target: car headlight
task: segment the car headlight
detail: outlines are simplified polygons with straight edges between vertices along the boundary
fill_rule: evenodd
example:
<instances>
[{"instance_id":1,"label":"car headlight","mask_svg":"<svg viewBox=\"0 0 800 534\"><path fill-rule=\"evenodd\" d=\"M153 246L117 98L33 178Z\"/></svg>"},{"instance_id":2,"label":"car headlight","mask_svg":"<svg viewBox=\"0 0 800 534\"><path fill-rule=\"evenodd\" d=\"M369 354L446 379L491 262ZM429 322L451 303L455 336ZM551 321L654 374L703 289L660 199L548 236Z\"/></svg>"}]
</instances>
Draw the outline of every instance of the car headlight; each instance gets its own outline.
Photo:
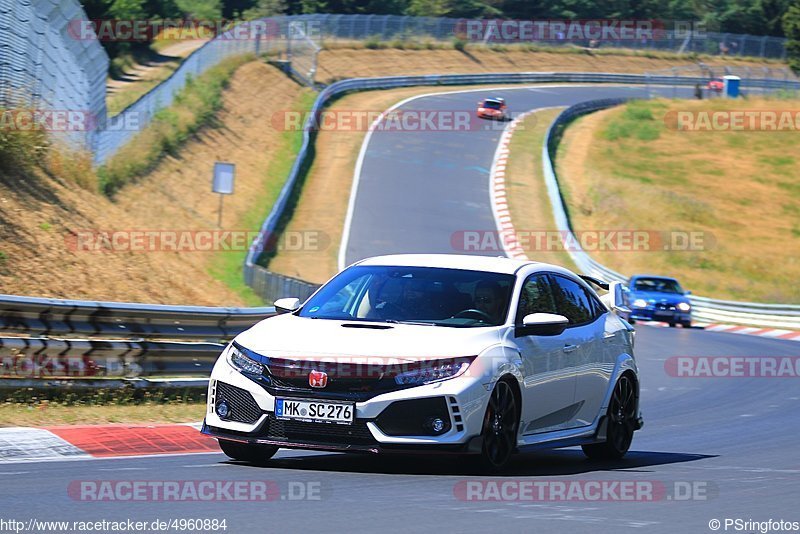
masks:
<instances>
[{"instance_id":1,"label":"car headlight","mask_svg":"<svg viewBox=\"0 0 800 534\"><path fill-rule=\"evenodd\" d=\"M646 300L644 299L638 298L640 299L635 299L633 302L633 306L639 308L646 308L648 304Z\"/></svg>"},{"instance_id":2,"label":"car headlight","mask_svg":"<svg viewBox=\"0 0 800 534\"><path fill-rule=\"evenodd\" d=\"M422 362L419 366L404 372L398 374L394 377L396 384L406 386L415 386L453 378L461 375L465 373L470 364L474 360L474 356L469 358L461 358Z\"/></svg>"},{"instance_id":3,"label":"car headlight","mask_svg":"<svg viewBox=\"0 0 800 534\"><path fill-rule=\"evenodd\" d=\"M687 312L691 310L691 306L690 304L685 302L682 302L677 304L677 309L684 312Z\"/></svg>"},{"instance_id":4,"label":"car headlight","mask_svg":"<svg viewBox=\"0 0 800 534\"><path fill-rule=\"evenodd\" d=\"M235 347L236 346L231 345L228 352L228 360L234 368L246 373L255 374L262 374L264 370L264 365L261 363L251 358Z\"/></svg>"}]
</instances>

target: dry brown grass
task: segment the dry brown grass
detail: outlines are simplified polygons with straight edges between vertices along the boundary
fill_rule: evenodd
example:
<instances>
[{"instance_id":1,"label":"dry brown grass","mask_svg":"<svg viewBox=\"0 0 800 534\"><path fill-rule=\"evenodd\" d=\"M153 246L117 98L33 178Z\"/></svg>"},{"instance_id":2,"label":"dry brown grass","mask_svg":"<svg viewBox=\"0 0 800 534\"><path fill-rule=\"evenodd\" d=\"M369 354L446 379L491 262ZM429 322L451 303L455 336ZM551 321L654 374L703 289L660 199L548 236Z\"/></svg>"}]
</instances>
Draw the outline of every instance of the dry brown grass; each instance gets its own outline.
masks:
<instances>
[{"instance_id":1,"label":"dry brown grass","mask_svg":"<svg viewBox=\"0 0 800 534\"><path fill-rule=\"evenodd\" d=\"M43 173L3 173L0 179L0 248L4 258L0 266L0 286L4 292L23 295L181 304L214 305L257 304L259 299L232 290L208 273L233 254L243 256L243 252L95 252L76 252L67 247L67 236L81 230L203 230L216 228L218 196L210 191L211 172L214 160L227 160L237 163L236 192L225 199L223 230L256 230L270 208L277 187L267 183L268 168L282 157L280 133L268 127L273 109L260 104L266 101L282 101L290 105L304 90L276 69L261 62L252 62L240 68L234 75L224 95L222 110L217 114L218 128L205 128L185 144L179 157L165 157L150 175L120 191L113 202L99 192L90 192L55 174L49 176ZM241 263L237 261L230 278L240 279Z\"/></svg>"},{"instance_id":2,"label":"dry brown grass","mask_svg":"<svg viewBox=\"0 0 800 534\"><path fill-rule=\"evenodd\" d=\"M90 406L65 406L42 402L32 405L28 405L8 403L0 404L0 427L7 427L24 425L34 427L61 425L127 423L192 423L202 421L204 416L205 403L164 404Z\"/></svg>"},{"instance_id":3,"label":"dry brown grass","mask_svg":"<svg viewBox=\"0 0 800 534\"><path fill-rule=\"evenodd\" d=\"M642 253L601 251L595 255L596 259L622 273L655 272L679 277L684 285L698 294L728 299L792 303L800 301L800 291L796 282L800 274L800 191L797 180L800 170L796 131L772 132L683 132L665 127L663 116L670 111L742 110L775 109L798 110L799 101L754 99L731 101L664 101L639 105L651 110L653 120L637 121L647 124L644 139L639 138L637 126L631 126L624 108L608 110L585 117L568 129L558 157L559 176L575 229L623 229L704 233L704 248L691 251L658 250ZM629 129L634 135L615 137ZM656 132L658 139L647 140Z\"/></svg>"},{"instance_id":4,"label":"dry brown grass","mask_svg":"<svg viewBox=\"0 0 800 534\"><path fill-rule=\"evenodd\" d=\"M390 49L374 50L355 48L337 48L320 52L317 80L326 83L347 77L500 72L554 71L561 72L573 71L641 73L675 67L684 67L692 63L692 59L675 57L668 58L616 55L600 55L512 50L504 52L469 47L464 53L457 50L410 50ZM766 63L755 60L738 60L735 65L743 67L763 67ZM707 58L703 61L710 66L731 64L732 59Z\"/></svg>"}]
</instances>

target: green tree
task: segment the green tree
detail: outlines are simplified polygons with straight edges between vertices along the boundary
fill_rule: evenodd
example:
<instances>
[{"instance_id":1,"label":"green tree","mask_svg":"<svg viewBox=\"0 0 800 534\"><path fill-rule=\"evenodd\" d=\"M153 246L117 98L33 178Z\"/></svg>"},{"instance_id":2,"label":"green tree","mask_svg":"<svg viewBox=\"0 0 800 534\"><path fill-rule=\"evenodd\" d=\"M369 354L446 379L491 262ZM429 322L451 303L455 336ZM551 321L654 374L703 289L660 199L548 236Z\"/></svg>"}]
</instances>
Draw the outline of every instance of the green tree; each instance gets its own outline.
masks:
<instances>
[{"instance_id":1,"label":"green tree","mask_svg":"<svg viewBox=\"0 0 800 534\"><path fill-rule=\"evenodd\" d=\"M246 20L251 20L265 17L269 17L283 14L287 12L287 4L285 0L258 0L257 4L253 7L244 11L242 14L242 18Z\"/></svg>"},{"instance_id":2,"label":"green tree","mask_svg":"<svg viewBox=\"0 0 800 534\"><path fill-rule=\"evenodd\" d=\"M143 0L114 0L110 4L107 11L109 15L116 19L125 20L142 20L148 18L149 15L145 8Z\"/></svg>"},{"instance_id":3,"label":"green tree","mask_svg":"<svg viewBox=\"0 0 800 534\"><path fill-rule=\"evenodd\" d=\"M447 0L411 0L406 12L408 15L415 16L440 17L448 16L450 13L450 2Z\"/></svg>"},{"instance_id":4,"label":"green tree","mask_svg":"<svg viewBox=\"0 0 800 534\"><path fill-rule=\"evenodd\" d=\"M222 14L222 6L220 0L176 0L178 7L188 16L200 20L216 20L221 18Z\"/></svg>"},{"instance_id":5,"label":"green tree","mask_svg":"<svg viewBox=\"0 0 800 534\"><path fill-rule=\"evenodd\" d=\"M790 66L795 73L800 73L800 0L794 0L782 18L783 26L783 30L788 40L787 45L787 58Z\"/></svg>"}]
</instances>

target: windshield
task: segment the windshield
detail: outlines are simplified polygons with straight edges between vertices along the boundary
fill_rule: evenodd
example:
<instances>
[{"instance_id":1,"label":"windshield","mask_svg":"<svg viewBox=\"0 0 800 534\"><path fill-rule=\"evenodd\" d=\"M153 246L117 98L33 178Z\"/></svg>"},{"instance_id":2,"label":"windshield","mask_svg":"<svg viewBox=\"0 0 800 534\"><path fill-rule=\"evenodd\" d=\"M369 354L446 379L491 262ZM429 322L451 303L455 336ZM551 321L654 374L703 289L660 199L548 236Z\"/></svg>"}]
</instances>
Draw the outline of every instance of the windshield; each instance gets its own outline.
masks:
<instances>
[{"instance_id":1,"label":"windshield","mask_svg":"<svg viewBox=\"0 0 800 534\"><path fill-rule=\"evenodd\" d=\"M298 313L300 317L356 321L395 322L457 327L497 326L505 322L514 281L514 275L442 268L383 266L356 266L345 270L327 284L305 304Z\"/></svg>"},{"instance_id":2,"label":"windshield","mask_svg":"<svg viewBox=\"0 0 800 534\"><path fill-rule=\"evenodd\" d=\"M660 278L637 278L634 285L634 290L639 291L646 291L679 294L684 294L684 291L678 283L678 282L672 279Z\"/></svg>"},{"instance_id":3,"label":"windshield","mask_svg":"<svg viewBox=\"0 0 800 534\"><path fill-rule=\"evenodd\" d=\"M484 109L485 108L494 109L500 109L501 107L501 103L496 101L489 100L485 100L483 104Z\"/></svg>"}]
</instances>

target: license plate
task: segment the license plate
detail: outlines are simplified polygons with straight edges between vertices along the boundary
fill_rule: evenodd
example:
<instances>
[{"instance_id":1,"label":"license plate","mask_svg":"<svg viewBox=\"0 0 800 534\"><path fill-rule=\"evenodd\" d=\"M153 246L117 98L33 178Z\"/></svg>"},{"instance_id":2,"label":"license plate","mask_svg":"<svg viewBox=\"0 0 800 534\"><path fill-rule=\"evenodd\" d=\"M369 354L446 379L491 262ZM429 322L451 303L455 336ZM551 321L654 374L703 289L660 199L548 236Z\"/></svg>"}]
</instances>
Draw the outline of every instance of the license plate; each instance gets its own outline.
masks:
<instances>
[{"instance_id":1,"label":"license plate","mask_svg":"<svg viewBox=\"0 0 800 534\"><path fill-rule=\"evenodd\" d=\"M285 399L277 398L275 406L275 414L278 419L297 420L311 422L319 422L351 425L354 420L354 404L350 403L337 403L311 400L297 399Z\"/></svg>"}]
</instances>

